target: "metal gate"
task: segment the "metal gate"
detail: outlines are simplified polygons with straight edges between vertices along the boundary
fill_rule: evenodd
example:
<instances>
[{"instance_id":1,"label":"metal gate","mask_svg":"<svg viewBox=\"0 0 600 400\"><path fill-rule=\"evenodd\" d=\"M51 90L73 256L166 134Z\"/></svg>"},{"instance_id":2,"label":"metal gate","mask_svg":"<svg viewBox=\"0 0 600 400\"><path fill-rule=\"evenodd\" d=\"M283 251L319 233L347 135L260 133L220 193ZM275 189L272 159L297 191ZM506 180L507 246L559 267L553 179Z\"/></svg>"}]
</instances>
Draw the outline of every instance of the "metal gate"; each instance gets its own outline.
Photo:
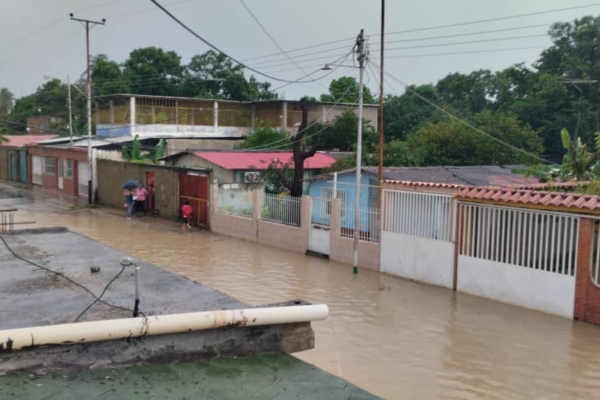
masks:
<instances>
[{"instance_id":1,"label":"metal gate","mask_svg":"<svg viewBox=\"0 0 600 400\"><path fill-rule=\"evenodd\" d=\"M331 223L331 219L332 203L330 199L320 198L313 198L312 201L311 220L309 242L309 250L324 255L329 255L330 251Z\"/></svg>"},{"instance_id":2,"label":"metal gate","mask_svg":"<svg viewBox=\"0 0 600 400\"><path fill-rule=\"evenodd\" d=\"M38 185L42 185L42 158L41 156L33 155L32 158L32 184Z\"/></svg>"},{"instance_id":3,"label":"metal gate","mask_svg":"<svg viewBox=\"0 0 600 400\"><path fill-rule=\"evenodd\" d=\"M184 200L188 200L193 210L194 221L199 225L204 227L208 227L208 176L199 173L185 172L181 172L179 178L180 204L183 204Z\"/></svg>"}]
</instances>

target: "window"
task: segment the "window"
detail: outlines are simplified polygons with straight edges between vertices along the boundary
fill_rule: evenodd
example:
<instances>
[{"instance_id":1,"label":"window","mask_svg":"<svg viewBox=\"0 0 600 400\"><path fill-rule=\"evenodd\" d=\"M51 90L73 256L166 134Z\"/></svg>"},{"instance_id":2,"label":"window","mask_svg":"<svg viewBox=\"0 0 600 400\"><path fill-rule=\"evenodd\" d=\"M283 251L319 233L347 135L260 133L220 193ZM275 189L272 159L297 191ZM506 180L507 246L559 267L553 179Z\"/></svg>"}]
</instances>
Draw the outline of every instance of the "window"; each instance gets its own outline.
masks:
<instances>
[{"instance_id":1,"label":"window","mask_svg":"<svg viewBox=\"0 0 600 400\"><path fill-rule=\"evenodd\" d=\"M45 157L44 160L44 173L48 175L55 175L56 173L56 159L51 157Z\"/></svg>"},{"instance_id":2,"label":"window","mask_svg":"<svg viewBox=\"0 0 600 400\"><path fill-rule=\"evenodd\" d=\"M341 199L342 209L342 217L344 217L345 211L345 205L346 201L347 191L338 189L337 192L337 198ZM330 200L333 199L333 188L327 187L323 187L321 190L321 196L326 199ZM331 215L331 203L331 201L323 202L323 208L324 206L323 214L329 216Z\"/></svg>"},{"instance_id":3,"label":"window","mask_svg":"<svg viewBox=\"0 0 600 400\"><path fill-rule=\"evenodd\" d=\"M64 163L64 170L63 168L64 173L64 177L68 179L73 179L73 160L66 160L65 158Z\"/></svg>"}]
</instances>

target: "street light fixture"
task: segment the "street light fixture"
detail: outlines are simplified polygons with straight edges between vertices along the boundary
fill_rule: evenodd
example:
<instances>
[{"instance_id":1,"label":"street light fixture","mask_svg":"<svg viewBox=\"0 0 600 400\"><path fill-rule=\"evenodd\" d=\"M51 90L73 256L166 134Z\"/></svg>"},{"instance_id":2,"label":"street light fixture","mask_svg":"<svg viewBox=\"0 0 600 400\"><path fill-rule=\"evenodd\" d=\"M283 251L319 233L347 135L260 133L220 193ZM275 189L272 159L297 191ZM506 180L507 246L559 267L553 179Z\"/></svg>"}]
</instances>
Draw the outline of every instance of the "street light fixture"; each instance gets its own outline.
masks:
<instances>
[{"instance_id":1,"label":"street light fixture","mask_svg":"<svg viewBox=\"0 0 600 400\"><path fill-rule=\"evenodd\" d=\"M356 41L356 52L358 53L359 69L359 98L358 121L357 137L356 158L356 170L354 219L353 240L354 238L353 249L353 273L358 274L358 249L360 229L360 198L361 180L362 140L363 99L363 77L365 65L367 57L364 44L364 32L362 29ZM357 67L347 65L325 64L322 70L332 70L331 66L356 68ZM337 193L334 193L334 198L337 197Z\"/></svg>"}]
</instances>

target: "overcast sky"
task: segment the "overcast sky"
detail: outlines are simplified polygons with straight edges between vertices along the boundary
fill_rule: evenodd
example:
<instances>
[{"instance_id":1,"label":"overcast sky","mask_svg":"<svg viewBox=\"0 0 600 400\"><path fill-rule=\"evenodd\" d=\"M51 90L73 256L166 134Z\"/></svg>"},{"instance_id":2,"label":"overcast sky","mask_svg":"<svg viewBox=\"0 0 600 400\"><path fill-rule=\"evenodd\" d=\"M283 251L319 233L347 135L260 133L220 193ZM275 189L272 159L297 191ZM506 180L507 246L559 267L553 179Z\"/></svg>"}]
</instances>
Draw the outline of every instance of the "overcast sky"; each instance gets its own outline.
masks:
<instances>
[{"instance_id":1,"label":"overcast sky","mask_svg":"<svg viewBox=\"0 0 600 400\"><path fill-rule=\"evenodd\" d=\"M92 54L106 54L111 59L122 62L133 48L156 46L179 53L184 64L194 55L204 53L209 48L184 30L147 0L0 0L0 87L7 87L18 97L31 93L44 81L44 76L75 79L85 71L85 32L79 24L69 20L68 14L74 12L77 17L99 20L106 17L106 25L93 28L91 36ZM453 72L467 72L482 68L499 70L519 62L532 63L550 42L546 37L538 37L548 32L545 26L461 37L454 35L512 28L519 28L552 23L600 13L600 3L585 0L386 0L386 32L395 32L593 4L598 5L593 7L456 27L386 35L386 70L402 81L412 84L432 83ZM308 73L350 51L354 38L362 27L371 38L371 59L379 64L380 0L245 0L246 4L269 32L286 51L344 39L348 41L288 53ZM159 0L169 10L201 35L232 56L242 60L278 53L278 49L255 22L239 0ZM283 79L295 80L304 75L284 55L255 58L247 63L258 70ZM326 90L316 83L290 85L278 91L284 98L292 99L307 95L317 96ZM345 75L357 76L358 70L341 68L319 82L327 87L331 79ZM391 80L386 93L402 93L403 87ZM368 83L374 93L379 91L373 76ZM451 43L483 40L487 42L447 45ZM442 36L441 38L418 41L407 40ZM520 39L489 41L516 36ZM465 54L446 53L493 51ZM283 84L273 81L273 88Z\"/></svg>"}]
</instances>

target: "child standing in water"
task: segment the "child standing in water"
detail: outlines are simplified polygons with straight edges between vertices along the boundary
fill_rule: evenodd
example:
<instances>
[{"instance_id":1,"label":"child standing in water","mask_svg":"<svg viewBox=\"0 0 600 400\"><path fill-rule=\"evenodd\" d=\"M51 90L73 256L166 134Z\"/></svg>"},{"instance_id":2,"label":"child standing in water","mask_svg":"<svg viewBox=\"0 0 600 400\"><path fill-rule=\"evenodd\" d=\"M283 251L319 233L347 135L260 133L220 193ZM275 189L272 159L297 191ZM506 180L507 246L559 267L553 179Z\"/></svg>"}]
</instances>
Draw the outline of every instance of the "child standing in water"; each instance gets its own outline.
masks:
<instances>
[{"instance_id":1,"label":"child standing in water","mask_svg":"<svg viewBox=\"0 0 600 400\"><path fill-rule=\"evenodd\" d=\"M189 223L189 220L193 213L193 210L187 199L185 199L181 209L183 220L183 224L182 229L188 230L188 231L192 229Z\"/></svg>"}]
</instances>

